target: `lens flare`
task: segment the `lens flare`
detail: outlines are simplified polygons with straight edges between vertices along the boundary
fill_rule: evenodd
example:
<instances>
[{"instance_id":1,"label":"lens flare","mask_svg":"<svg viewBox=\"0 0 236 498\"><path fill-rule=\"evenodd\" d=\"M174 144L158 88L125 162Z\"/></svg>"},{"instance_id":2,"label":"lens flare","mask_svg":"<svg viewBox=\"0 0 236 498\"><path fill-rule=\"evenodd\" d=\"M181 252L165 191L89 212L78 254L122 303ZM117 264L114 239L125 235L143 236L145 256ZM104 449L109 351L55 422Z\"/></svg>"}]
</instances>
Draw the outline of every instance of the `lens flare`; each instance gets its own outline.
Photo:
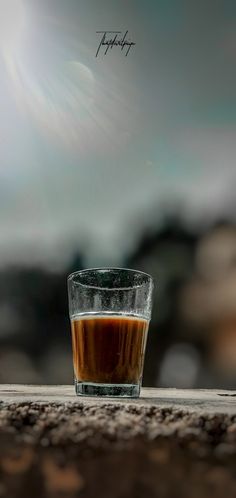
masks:
<instances>
[{"instance_id":1,"label":"lens flare","mask_svg":"<svg viewBox=\"0 0 236 498\"><path fill-rule=\"evenodd\" d=\"M68 43L64 43L61 28L56 34L51 28L50 19L38 16L36 8L24 3L23 0L0 0L0 54L4 62L9 82L8 89L20 115L26 116L27 120L35 125L42 136L57 146L65 146L71 150L80 151L86 154L93 150L104 152L104 147L109 151L124 143L129 137L130 124L133 119L126 92L119 88L119 84L109 68L105 68L99 75L94 64L94 53L84 46L83 41L76 42L76 50L70 48L76 41L68 33Z\"/></svg>"}]
</instances>

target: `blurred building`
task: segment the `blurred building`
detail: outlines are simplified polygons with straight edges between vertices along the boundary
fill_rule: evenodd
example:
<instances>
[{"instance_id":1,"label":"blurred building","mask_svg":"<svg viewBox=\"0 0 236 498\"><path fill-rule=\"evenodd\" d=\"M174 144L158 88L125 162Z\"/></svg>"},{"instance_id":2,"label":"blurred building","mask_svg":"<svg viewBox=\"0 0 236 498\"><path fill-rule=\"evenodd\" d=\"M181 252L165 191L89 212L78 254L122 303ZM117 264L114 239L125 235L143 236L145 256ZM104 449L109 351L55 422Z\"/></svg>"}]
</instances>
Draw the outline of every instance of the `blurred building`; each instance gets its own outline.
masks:
<instances>
[{"instance_id":1,"label":"blurred building","mask_svg":"<svg viewBox=\"0 0 236 498\"><path fill-rule=\"evenodd\" d=\"M195 387L235 387L236 343L235 334L236 310L236 236L235 232L236 80L235 60L236 46L236 3L231 1L167 2L159 0L145 2L135 2L110 0L80 2L1 0L0 5L0 339L0 382L31 382L64 383L72 381L71 345L67 301L66 277L71 271L92 266L126 266L143 270L153 275L156 282L153 313L148 341L144 377L145 385ZM99 39L97 32L102 29L128 30L128 37L135 43L127 58L118 46L96 56Z\"/></svg>"}]
</instances>

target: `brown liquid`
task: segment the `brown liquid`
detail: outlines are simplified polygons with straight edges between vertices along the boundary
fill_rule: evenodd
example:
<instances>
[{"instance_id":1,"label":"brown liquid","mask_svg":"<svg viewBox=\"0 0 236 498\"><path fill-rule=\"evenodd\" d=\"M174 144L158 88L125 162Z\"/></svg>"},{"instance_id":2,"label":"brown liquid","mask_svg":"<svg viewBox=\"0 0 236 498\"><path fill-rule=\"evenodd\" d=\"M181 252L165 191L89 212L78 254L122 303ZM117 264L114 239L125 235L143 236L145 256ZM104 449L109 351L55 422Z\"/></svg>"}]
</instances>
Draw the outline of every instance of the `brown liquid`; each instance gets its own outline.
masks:
<instances>
[{"instance_id":1,"label":"brown liquid","mask_svg":"<svg viewBox=\"0 0 236 498\"><path fill-rule=\"evenodd\" d=\"M99 383L118 384L138 384L142 375L143 363L147 332L149 322L146 320L134 317L116 316L87 316L72 319L72 338L74 371L76 380Z\"/></svg>"}]
</instances>

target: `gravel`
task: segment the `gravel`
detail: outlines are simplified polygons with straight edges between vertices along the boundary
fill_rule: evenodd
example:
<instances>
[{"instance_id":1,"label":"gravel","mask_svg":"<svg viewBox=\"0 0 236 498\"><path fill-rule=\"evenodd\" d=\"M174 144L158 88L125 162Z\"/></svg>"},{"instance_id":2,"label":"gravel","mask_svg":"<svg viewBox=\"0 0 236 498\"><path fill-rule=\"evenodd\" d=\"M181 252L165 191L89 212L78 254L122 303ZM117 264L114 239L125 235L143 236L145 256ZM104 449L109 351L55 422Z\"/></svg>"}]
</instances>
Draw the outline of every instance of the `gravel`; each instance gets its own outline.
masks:
<instances>
[{"instance_id":1,"label":"gravel","mask_svg":"<svg viewBox=\"0 0 236 498\"><path fill-rule=\"evenodd\" d=\"M0 404L0 497L21 498L40 498L52 496L111 498L140 498L144 497L173 498L207 498L212 494L216 498L236 498L236 415L192 413L183 410L150 406L115 404L88 405L81 403L49 403L23 402L21 403Z\"/></svg>"}]
</instances>

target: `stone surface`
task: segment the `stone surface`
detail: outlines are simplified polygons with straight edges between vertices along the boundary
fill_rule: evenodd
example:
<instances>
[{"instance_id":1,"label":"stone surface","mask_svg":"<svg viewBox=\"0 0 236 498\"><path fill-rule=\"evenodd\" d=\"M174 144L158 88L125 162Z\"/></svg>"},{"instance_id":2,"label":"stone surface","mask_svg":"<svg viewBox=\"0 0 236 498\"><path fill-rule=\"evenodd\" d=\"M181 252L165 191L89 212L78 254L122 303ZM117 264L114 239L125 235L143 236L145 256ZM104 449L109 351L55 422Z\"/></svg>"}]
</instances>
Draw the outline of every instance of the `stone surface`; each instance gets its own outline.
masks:
<instances>
[{"instance_id":1,"label":"stone surface","mask_svg":"<svg viewBox=\"0 0 236 498\"><path fill-rule=\"evenodd\" d=\"M214 493L214 498L236 497L236 392L222 391L181 391L173 389L143 389L139 400L103 398L84 398L75 396L73 386L16 386L0 386L0 497L19 498L62 496L71 497L134 498L147 497L176 498L207 497Z\"/></svg>"}]
</instances>

